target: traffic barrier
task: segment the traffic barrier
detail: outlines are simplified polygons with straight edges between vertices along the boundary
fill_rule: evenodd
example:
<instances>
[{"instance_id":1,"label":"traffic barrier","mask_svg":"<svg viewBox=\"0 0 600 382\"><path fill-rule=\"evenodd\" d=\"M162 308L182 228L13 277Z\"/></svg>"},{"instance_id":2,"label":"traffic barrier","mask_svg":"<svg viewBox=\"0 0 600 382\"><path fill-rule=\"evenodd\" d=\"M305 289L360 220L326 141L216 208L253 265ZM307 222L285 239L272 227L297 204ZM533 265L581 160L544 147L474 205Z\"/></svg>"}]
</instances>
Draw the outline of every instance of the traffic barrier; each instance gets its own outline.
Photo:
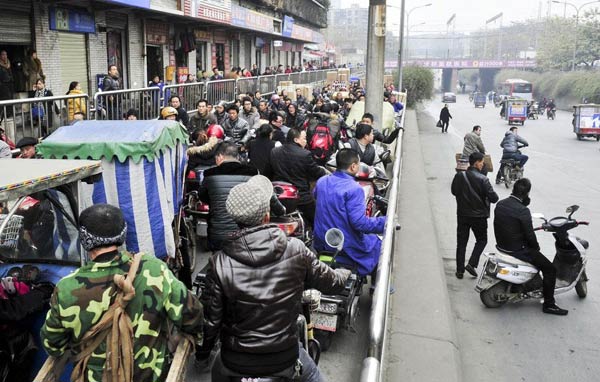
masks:
<instances>
[{"instance_id":1,"label":"traffic barrier","mask_svg":"<svg viewBox=\"0 0 600 382\"><path fill-rule=\"evenodd\" d=\"M16 142L23 137L28 136L39 138L50 134L57 127L71 123L75 112L82 112L85 118L89 118L89 113L90 107L89 96L86 94L70 95L19 99L0 101L0 125L4 128L5 132L10 139Z\"/></svg>"},{"instance_id":2,"label":"traffic barrier","mask_svg":"<svg viewBox=\"0 0 600 382\"><path fill-rule=\"evenodd\" d=\"M162 94L160 87L150 87L144 88L98 92L94 95L95 116L95 120L121 120L129 109L135 109L138 113L138 119L145 120L158 118L160 112L162 100Z\"/></svg>"},{"instance_id":3,"label":"traffic barrier","mask_svg":"<svg viewBox=\"0 0 600 382\"><path fill-rule=\"evenodd\" d=\"M171 97L175 95L178 96L182 107L187 110L188 114L193 114L197 108L197 102L202 99L206 99L207 95L207 87L204 82L195 82L193 83L186 83L182 84L168 85L163 88L163 101L162 103L163 107L168 105Z\"/></svg>"},{"instance_id":4,"label":"traffic barrier","mask_svg":"<svg viewBox=\"0 0 600 382\"><path fill-rule=\"evenodd\" d=\"M237 90L238 94L245 94L250 93L253 95L255 94L256 90L259 90L258 86L258 82L260 77L246 77L242 78L237 79Z\"/></svg>"},{"instance_id":5,"label":"traffic barrier","mask_svg":"<svg viewBox=\"0 0 600 382\"><path fill-rule=\"evenodd\" d=\"M376 276L377 282L374 292L370 317L368 350L367 356L363 361L360 382L381 382L383 378L382 372L385 366L385 355L387 332L387 324L389 305L392 266L396 228L398 218L397 214L398 194L402 163L402 148L403 130L401 130L396 141L395 151L396 155L393 166L387 214L387 218L381 250L381 254ZM406 113L402 113L400 126L404 127Z\"/></svg>"},{"instance_id":6,"label":"traffic barrier","mask_svg":"<svg viewBox=\"0 0 600 382\"><path fill-rule=\"evenodd\" d=\"M236 89L236 79L229 79L225 80L208 81L207 86L206 98L210 104L215 105L220 101L233 102L237 96Z\"/></svg>"},{"instance_id":7,"label":"traffic barrier","mask_svg":"<svg viewBox=\"0 0 600 382\"><path fill-rule=\"evenodd\" d=\"M277 89L276 75L269 75L267 76L262 76L258 77L258 89L264 97L265 96L269 96L275 93Z\"/></svg>"}]
</instances>

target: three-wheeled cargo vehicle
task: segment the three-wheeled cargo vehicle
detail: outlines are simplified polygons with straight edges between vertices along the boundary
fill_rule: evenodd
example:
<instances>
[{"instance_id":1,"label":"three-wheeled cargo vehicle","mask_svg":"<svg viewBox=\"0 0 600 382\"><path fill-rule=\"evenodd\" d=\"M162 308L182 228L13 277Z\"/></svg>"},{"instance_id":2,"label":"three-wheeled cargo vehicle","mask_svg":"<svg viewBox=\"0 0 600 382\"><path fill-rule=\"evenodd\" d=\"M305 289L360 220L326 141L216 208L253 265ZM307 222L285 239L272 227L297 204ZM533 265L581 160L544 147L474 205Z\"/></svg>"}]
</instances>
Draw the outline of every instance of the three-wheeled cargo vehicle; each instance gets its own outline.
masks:
<instances>
[{"instance_id":1,"label":"three-wheeled cargo vehicle","mask_svg":"<svg viewBox=\"0 0 600 382\"><path fill-rule=\"evenodd\" d=\"M473 99L474 107L480 107L485 108L486 102L487 101L486 98L485 94L480 92L476 92Z\"/></svg>"},{"instance_id":2,"label":"three-wheeled cargo vehicle","mask_svg":"<svg viewBox=\"0 0 600 382\"><path fill-rule=\"evenodd\" d=\"M517 98L508 98L504 101L505 103L505 112L504 117L508 122L509 125L514 124L519 124L524 125L525 121L527 118L527 101L523 99Z\"/></svg>"},{"instance_id":3,"label":"three-wheeled cargo vehicle","mask_svg":"<svg viewBox=\"0 0 600 382\"><path fill-rule=\"evenodd\" d=\"M578 140L582 140L582 138L587 137L594 138L598 141L600 141L600 104L581 104L573 106L574 109L572 122L574 131Z\"/></svg>"}]
</instances>

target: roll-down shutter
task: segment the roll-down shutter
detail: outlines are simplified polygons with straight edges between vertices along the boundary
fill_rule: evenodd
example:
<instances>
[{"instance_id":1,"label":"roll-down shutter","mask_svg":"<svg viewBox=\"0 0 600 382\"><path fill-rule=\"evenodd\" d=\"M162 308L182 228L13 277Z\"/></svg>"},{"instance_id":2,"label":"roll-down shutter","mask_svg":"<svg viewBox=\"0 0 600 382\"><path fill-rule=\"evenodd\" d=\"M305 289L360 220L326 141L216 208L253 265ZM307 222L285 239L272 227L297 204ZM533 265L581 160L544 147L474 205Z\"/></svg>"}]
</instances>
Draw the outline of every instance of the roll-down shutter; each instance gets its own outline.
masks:
<instances>
[{"instance_id":1,"label":"roll-down shutter","mask_svg":"<svg viewBox=\"0 0 600 382\"><path fill-rule=\"evenodd\" d=\"M86 59L86 54L85 35L76 33L59 32L59 49L61 68L61 78L62 88L60 94L65 94L71 81L75 81L79 82L84 93L88 93L88 75Z\"/></svg>"},{"instance_id":2,"label":"roll-down shutter","mask_svg":"<svg viewBox=\"0 0 600 382\"><path fill-rule=\"evenodd\" d=\"M5 43L24 45L32 45L31 30L31 20L30 15L31 9L31 5L30 1L23 1L19 2L2 0L0 3L0 44Z\"/></svg>"}]
</instances>

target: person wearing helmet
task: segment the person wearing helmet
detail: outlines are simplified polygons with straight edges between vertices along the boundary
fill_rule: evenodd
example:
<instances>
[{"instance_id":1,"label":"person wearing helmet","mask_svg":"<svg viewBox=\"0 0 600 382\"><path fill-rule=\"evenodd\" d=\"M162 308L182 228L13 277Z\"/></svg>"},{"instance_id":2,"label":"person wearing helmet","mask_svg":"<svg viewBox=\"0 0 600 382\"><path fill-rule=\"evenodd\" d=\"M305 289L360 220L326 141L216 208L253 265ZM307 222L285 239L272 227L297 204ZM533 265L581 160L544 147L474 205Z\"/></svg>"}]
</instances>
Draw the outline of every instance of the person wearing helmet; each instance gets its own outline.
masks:
<instances>
[{"instance_id":1,"label":"person wearing helmet","mask_svg":"<svg viewBox=\"0 0 600 382\"><path fill-rule=\"evenodd\" d=\"M132 375L135 381L163 381L170 364L165 361L168 356L168 329L172 326L187 334L197 335L202 331L203 319L202 307L196 297L173 274L165 263L150 254L133 255L118 248L125 243L128 231L125 219L119 208L106 204L97 204L83 210L79 218L79 233L81 244L88 253L90 261L59 281L50 301L50 310L41 331L41 343L48 354L58 357L72 350L76 354L89 347L94 352L89 355L75 358L75 378L98 381L103 380L103 370L112 369L120 375ZM102 339L102 333L110 332L111 316L118 321L119 328L129 332L130 342L124 339L129 336L119 335ZM109 355L115 352L121 362L113 364ZM123 316L118 316L118 309L124 309Z\"/></svg>"},{"instance_id":2,"label":"person wearing helmet","mask_svg":"<svg viewBox=\"0 0 600 382\"><path fill-rule=\"evenodd\" d=\"M161 111L161 118L164 120L176 120L178 115L178 113L176 109L170 106L166 106L168 107L164 107Z\"/></svg>"},{"instance_id":3,"label":"person wearing helmet","mask_svg":"<svg viewBox=\"0 0 600 382\"><path fill-rule=\"evenodd\" d=\"M281 102L280 96L277 94L273 94L271 98L271 100L269 104L269 107L271 111L278 111L283 110L285 106L283 102Z\"/></svg>"},{"instance_id":4,"label":"person wearing helmet","mask_svg":"<svg viewBox=\"0 0 600 382\"><path fill-rule=\"evenodd\" d=\"M358 274L362 276L368 275L375 271L378 263L382 241L375 235L384 233L386 217L367 217L365 213L366 208L364 191L354 178L360 169L359 155L352 149L345 148L338 151L336 157L337 169L333 174L323 177L318 180L313 192L316 202L316 207L314 223L314 248L318 251L336 251L325 243L325 233L331 228L339 228L344 234L344 243L343 250L336 258L337 263L353 268L357 268Z\"/></svg>"},{"instance_id":5,"label":"person wearing helmet","mask_svg":"<svg viewBox=\"0 0 600 382\"><path fill-rule=\"evenodd\" d=\"M202 166L216 166L215 155L218 144L224 140L224 131L221 126L214 124L209 126L206 130L195 130L190 137L194 145L187 149L188 159L188 168L193 169Z\"/></svg>"}]
</instances>

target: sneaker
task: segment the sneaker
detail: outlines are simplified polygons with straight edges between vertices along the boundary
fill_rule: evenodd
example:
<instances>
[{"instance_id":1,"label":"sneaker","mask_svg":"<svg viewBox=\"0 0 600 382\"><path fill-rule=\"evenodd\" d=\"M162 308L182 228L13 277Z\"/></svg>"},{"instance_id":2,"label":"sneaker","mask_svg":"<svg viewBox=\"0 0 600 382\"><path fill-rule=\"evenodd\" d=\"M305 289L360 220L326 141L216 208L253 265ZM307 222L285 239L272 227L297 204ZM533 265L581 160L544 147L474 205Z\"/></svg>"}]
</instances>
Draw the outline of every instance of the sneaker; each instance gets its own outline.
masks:
<instances>
[{"instance_id":1,"label":"sneaker","mask_svg":"<svg viewBox=\"0 0 600 382\"><path fill-rule=\"evenodd\" d=\"M560 308L556 304L553 304L549 305L544 305L543 308L543 312L549 314L564 316L568 315L568 310Z\"/></svg>"},{"instance_id":2,"label":"sneaker","mask_svg":"<svg viewBox=\"0 0 600 382\"><path fill-rule=\"evenodd\" d=\"M467 264L465 268L466 271L474 277L476 277L478 276L476 270L471 264Z\"/></svg>"},{"instance_id":3,"label":"sneaker","mask_svg":"<svg viewBox=\"0 0 600 382\"><path fill-rule=\"evenodd\" d=\"M455 272L455 275L457 279L463 279L463 273L459 272Z\"/></svg>"}]
</instances>

